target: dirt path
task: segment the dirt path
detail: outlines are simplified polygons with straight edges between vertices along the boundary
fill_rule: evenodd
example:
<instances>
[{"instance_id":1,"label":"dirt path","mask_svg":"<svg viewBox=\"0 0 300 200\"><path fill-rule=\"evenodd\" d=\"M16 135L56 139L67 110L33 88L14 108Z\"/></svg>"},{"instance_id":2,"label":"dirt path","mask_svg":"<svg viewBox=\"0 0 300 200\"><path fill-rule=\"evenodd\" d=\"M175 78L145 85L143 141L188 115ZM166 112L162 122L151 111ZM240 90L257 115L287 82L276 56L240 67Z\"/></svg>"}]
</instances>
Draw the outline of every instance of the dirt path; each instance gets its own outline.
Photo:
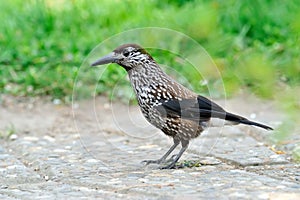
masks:
<instances>
[{"instance_id":1,"label":"dirt path","mask_svg":"<svg viewBox=\"0 0 300 200\"><path fill-rule=\"evenodd\" d=\"M90 199L100 198L121 199L180 199L188 197L192 198L227 199L235 198L244 199L300 199L300 175L299 164L291 163L289 154L278 154L271 150L267 142L271 133L260 129L243 126L225 127L221 129L211 128L200 137L193 141L189 149L181 159L198 163L199 167L185 168L174 170L158 170L156 165L143 166L140 162L145 159L154 159L159 157L171 146L171 140L147 123L144 119L136 106L128 106L118 103L111 103L104 97L74 103L73 107L64 105L55 105L44 99L19 99L3 96L0 111L0 199L35 199L42 198L47 199L62 198L75 199L79 197ZM248 96L244 96L227 101L225 105L227 109L273 126L277 126L284 116L277 112L272 103L267 103ZM287 148L297 145L298 136L293 136L293 140L286 144Z\"/></svg>"}]
</instances>

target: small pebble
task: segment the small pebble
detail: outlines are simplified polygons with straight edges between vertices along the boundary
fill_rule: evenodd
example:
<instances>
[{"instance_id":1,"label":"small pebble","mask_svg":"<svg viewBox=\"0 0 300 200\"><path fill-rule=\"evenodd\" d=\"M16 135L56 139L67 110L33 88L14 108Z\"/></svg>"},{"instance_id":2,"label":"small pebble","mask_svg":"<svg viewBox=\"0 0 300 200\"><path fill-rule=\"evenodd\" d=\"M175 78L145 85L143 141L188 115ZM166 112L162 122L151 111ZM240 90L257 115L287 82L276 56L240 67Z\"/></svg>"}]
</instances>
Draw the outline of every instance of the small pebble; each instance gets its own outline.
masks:
<instances>
[{"instance_id":1,"label":"small pebble","mask_svg":"<svg viewBox=\"0 0 300 200\"><path fill-rule=\"evenodd\" d=\"M89 159L85 162L91 163L95 163L100 162L98 160L94 159Z\"/></svg>"},{"instance_id":2,"label":"small pebble","mask_svg":"<svg viewBox=\"0 0 300 200\"><path fill-rule=\"evenodd\" d=\"M275 155L271 155L270 158L272 159L276 159L282 156L278 155L279 154L273 154Z\"/></svg>"},{"instance_id":3,"label":"small pebble","mask_svg":"<svg viewBox=\"0 0 300 200\"><path fill-rule=\"evenodd\" d=\"M45 175L44 178L47 182L49 180L49 176Z\"/></svg>"},{"instance_id":4,"label":"small pebble","mask_svg":"<svg viewBox=\"0 0 300 200\"><path fill-rule=\"evenodd\" d=\"M254 113L253 112L250 116L251 119L255 119L256 118L256 114Z\"/></svg>"},{"instance_id":5,"label":"small pebble","mask_svg":"<svg viewBox=\"0 0 300 200\"><path fill-rule=\"evenodd\" d=\"M138 180L143 183L145 183L149 182L149 179L141 178L138 179Z\"/></svg>"},{"instance_id":6,"label":"small pebble","mask_svg":"<svg viewBox=\"0 0 300 200\"><path fill-rule=\"evenodd\" d=\"M61 100L59 99L54 99L53 102L54 105L58 105L61 104Z\"/></svg>"},{"instance_id":7,"label":"small pebble","mask_svg":"<svg viewBox=\"0 0 300 200\"><path fill-rule=\"evenodd\" d=\"M183 170L176 170L171 173L173 174L184 174L186 172Z\"/></svg>"},{"instance_id":8,"label":"small pebble","mask_svg":"<svg viewBox=\"0 0 300 200\"><path fill-rule=\"evenodd\" d=\"M47 135L43 137L44 139L50 142L55 142L55 138L54 138L50 136Z\"/></svg>"},{"instance_id":9,"label":"small pebble","mask_svg":"<svg viewBox=\"0 0 300 200\"><path fill-rule=\"evenodd\" d=\"M269 194L268 193L265 193L258 195L258 199L270 199Z\"/></svg>"},{"instance_id":10,"label":"small pebble","mask_svg":"<svg viewBox=\"0 0 300 200\"><path fill-rule=\"evenodd\" d=\"M72 148L72 146L65 146L66 151L67 150L71 150Z\"/></svg>"},{"instance_id":11,"label":"small pebble","mask_svg":"<svg viewBox=\"0 0 300 200\"><path fill-rule=\"evenodd\" d=\"M12 134L10 137L10 140L15 140L19 137L15 134Z\"/></svg>"},{"instance_id":12,"label":"small pebble","mask_svg":"<svg viewBox=\"0 0 300 200\"><path fill-rule=\"evenodd\" d=\"M287 187L283 185L279 185L275 187L278 189L283 189Z\"/></svg>"},{"instance_id":13,"label":"small pebble","mask_svg":"<svg viewBox=\"0 0 300 200\"><path fill-rule=\"evenodd\" d=\"M110 179L110 180L106 182L107 184L112 185L117 184L122 182L118 179L120 178L112 178L114 179Z\"/></svg>"}]
</instances>

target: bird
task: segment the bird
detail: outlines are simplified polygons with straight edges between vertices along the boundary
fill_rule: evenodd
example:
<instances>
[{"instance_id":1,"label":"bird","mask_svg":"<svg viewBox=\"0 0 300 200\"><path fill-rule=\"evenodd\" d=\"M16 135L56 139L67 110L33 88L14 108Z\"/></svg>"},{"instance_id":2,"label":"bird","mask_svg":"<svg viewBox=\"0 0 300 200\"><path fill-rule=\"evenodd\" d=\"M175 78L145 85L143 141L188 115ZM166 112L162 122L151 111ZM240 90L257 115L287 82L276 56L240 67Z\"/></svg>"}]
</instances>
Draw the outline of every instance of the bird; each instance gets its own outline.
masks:
<instances>
[{"instance_id":1,"label":"bird","mask_svg":"<svg viewBox=\"0 0 300 200\"><path fill-rule=\"evenodd\" d=\"M235 125L240 124L256 126L268 130L274 130L271 127L257 122L251 121L244 117L226 111L220 106L209 99L196 93L185 87L164 72L158 64L148 52L138 44L122 44L107 55L102 57L91 64L91 66L97 66L112 63L116 63L125 69L128 74L130 82L133 88L141 111L148 122L160 130L165 134L173 138L173 144L165 154L160 158L156 160L146 160L142 161L147 165L152 163L159 164L161 169L174 169L179 159L188 147L190 140L198 137L207 127L212 126L221 121L225 125ZM170 159L167 159L169 156L180 143L181 147L178 154L174 154Z\"/></svg>"}]
</instances>

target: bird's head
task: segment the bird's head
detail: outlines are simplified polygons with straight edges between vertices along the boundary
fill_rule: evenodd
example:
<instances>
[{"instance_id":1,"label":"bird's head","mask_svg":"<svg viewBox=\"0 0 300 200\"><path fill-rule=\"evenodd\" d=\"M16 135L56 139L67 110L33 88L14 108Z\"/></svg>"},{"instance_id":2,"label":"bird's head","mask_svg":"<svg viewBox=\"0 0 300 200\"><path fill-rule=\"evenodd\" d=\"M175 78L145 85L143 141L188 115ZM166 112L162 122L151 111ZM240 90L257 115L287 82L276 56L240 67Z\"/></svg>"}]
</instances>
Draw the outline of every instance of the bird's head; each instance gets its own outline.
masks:
<instances>
[{"instance_id":1,"label":"bird's head","mask_svg":"<svg viewBox=\"0 0 300 200\"><path fill-rule=\"evenodd\" d=\"M136 44L125 44L118 47L109 54L99 59L93 63L92 62L91 66L95 66L100 65L111 63L116 63L123 67L128 71L136 67L137 66L141 65L154 61L153 59L143 48Z\"/></svg>"}]
</instances>

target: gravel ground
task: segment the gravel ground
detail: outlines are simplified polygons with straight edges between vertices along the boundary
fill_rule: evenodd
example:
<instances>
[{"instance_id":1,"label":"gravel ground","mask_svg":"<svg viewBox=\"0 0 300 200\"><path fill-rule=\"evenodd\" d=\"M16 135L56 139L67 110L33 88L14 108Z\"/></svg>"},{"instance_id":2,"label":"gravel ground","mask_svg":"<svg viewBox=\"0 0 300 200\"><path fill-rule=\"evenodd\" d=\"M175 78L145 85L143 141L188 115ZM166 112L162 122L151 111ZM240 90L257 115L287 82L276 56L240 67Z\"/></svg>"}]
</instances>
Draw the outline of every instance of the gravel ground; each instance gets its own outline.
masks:
<instances>
[{"instance_id":1,"label":"gravel ground","mask_svg":"<svg viewBox=\"0 0 300 200\"><path fill-rule=\"evenodd\" d=\"M145 159L157 159L172 145L172 140L161 133L146 122L136 106L129 106L115 102L111 103L104 97L74 103L73 107L60 104L56 105L44 99L25 99L2 96L0 110L0 199L184 199L300 199L300 165L291 160L290 152L283 152L272 148L269 137L272 133L261 129L242 125L230 127L216 128L211 128L203 133L199 138L193 140L189 148L180 160L182 164L189 165L182 168L169 170L159 170L157 165L144 166L141 161ZM284 117L275 109L273 104L257 100L249 96L241 96L226 102L226 108L232 111L276 127ZM291 138L285 144L290 148L299 144L299 135L291 134Z\"/></svg>"}]
</instances>

